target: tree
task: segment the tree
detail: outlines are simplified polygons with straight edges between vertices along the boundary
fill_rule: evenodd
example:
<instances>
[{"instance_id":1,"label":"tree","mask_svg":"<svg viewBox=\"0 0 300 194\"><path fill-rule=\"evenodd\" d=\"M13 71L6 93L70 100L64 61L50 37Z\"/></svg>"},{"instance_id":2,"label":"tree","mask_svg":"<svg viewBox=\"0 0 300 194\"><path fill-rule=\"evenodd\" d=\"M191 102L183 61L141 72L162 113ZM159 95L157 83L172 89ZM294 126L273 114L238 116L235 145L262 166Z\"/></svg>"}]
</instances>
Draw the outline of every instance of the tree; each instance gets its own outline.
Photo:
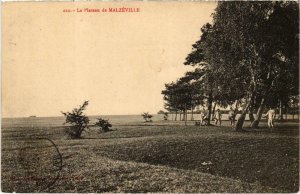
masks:
<instances>
[{"instance_id":1,"label":"tree","mask_svg":"<svg viewBox=\"0 0 300 194\"><path fill-rule=\"evenodd\" d=\"M214 25L216 29L221 35L215 38L215 43L219 41L220 50L217 59L222 60L221 66L225 66L231 64L237 68L234 69L242 68L244 73L239 75L246 78L244 84L247 89L247 103L242 114L242 118L248 109L256 110L256 116L251 125L254 128L258 126L260 120L265 106L266 106L271 93L281 84L285 85L288 83L278 79L283 76L291 75L290 82L297 84L298 80L298 73L292 72L298 68L299 42L298 30L299 22L299 9L296 2L220 2L216 10L214 17ZM241 129L240 126L236 126L237 131Z\"/></svg>"},{"instance_id":2,"label":"tree","mask_svg":"<svg viewBox=\"0 0 300 194\"><path fill-rule=\"evenodd\" d=\"M293 118L294 120L294 114L297 114L298 116L298 121L299 119L299 95L295 96L293 96L291 97L289 103L288 101L288 106L290 110L291 114L292 112Z\"/></svg>"},{"instance_id":3,"label":"tree","mask_svg":"<svg viewBox=\"0 0 300 194\"><path fill-rule=\"evenodd\" d=\"M173 82L169 84L165 84L165 90L162 91L162 93L164 96L164 102L165 100L164 108L170 112L175 112L175 122L177 119L177 113L179 110L178 97L176 93L176 84Z\"/></svg>"},{"instance_id":4,"label":"tree","mask_svg":"<svg viewBox=\"0 0 300 194\"><path fill-rule=\"evenodd\" d=\"M202 34L199 40L193 46L193 51L188 55L185 65L200 65L205 67L207 72L207 90L210 110L212 101L228 104L239 101L244 102L242 113L236 124L235 129L240 130L242 129L245 117L248 111L251 112L256 111L256 116L250 126L257 127L261 118L264 108L270 101L270 94L277 94L281 100L293 94L299 94L298 87L299 68L298 64L299 56L299 9L296 2L219 2L213 17L213 23L204 25L201 30ZM287 83L286 76L292 84Z\"/></svg>"},{"instance_id":5,"label":"tree","mask_svg":"<svg viewBox=\"0 0 300 194\"><path fill-rule=\"evenodd\" d=\"M113 126L107 121L109 120L105 120L101 118L98 118L98 121L94 124L99 127L105 132L110 131L111 129L109 128Z\"/></svg>"},{"instance_id":6,"label":"tree","mask_svg":"<svg viewBox=\"0 0 300 194\"><path fill-rule=\"evenodd\" d=\"M163 96L164 94L165 105L165 109L169 110L170 112L174 110L176 114L175 119L176 120L178 110L180 113L180 119L183 112L183 116L181 120L183 120L187 121L187 111L189 110L193 110L199 104L200 100L197 95L198 95L197 91L195 88L196 86L197 85L191 82L193 78L191 74L193 72L188 72L185 76L176 81L176 83L172 82L171 84L165 84L166 89L162 91Z\"/></svg>"},{"instance_id":7,"label":"tree","mask_svg":"<svg viewBox=\"0 0 300 194\"><path fill-rule=\"evenodd\" d=\"M64 123L68 123L72 125L67 132L70 136L72 138L80 138L82 133L88 126L90 120L89 119L86 115L83 114L83 112L86 108L88 105L89 101L84 101L84 102L79 108L75 108L71 111L73 112L62 112L66 119L66 122Z\"/></svg>"},{"instance_id":8,"label":"tree","mask_svg":"<svg viewBox=\"0 0 300 194\"><path fill-rule=\"evenodd\" d=\"M224 107L230 105L234 103L243 96L243 87L238 85L239 80L240 81L239 77L235 74L229 75L223 72L227 70L225 69L227 68L217 65L223 61L216 60L219 56L215 56L218 52L218 43L214 43L217 32L214 26L208 23L201 28L202 33L199 41L192 45L193 50L186 58L185 65L199 66L198 67L195 72L201 72L201 75L198 74L197 79L195 79L198 86L198 90L202 90L201 91L203 97L202 100L205 99L208 109L208 125L210 124L211 116L217 104Z\"/></svg>"},{"instance_id":9,"label":"tree","mask_svg":"<svg viewBox=\"0 0 300 194\"><path fill-rule=\"evenodd\" d=\"M146 122L152 122L151 118L154 117L152 115L147 112L145 112L141 115L145 121Z\"/></svg>"},{"instance_id":10,"label":"tree","mask_svg":"<svg viewBox=\"0 0 300 194\"><path fill-rule=\"evenodd\" d=\"M184 76L179 79L180 82L184 82L187 90L185 91L188 93L189 97L188 99L185 99L190 101L189 104L190 105L189 110L191 110L192 115L191 116L191 120L193 120L193 112L196 106L197 107L199 105L203 105L205 100L205 95L204 90L205 92L203 79L205 75L203 69L199 68L197 68L193 71L190 71L185 74Z\"/></svg>"},{"instance_id":11,"label":"tree","mask_svg":"<svg viewBox=\"0 0 300 194\"><path fill-rule=\"evenodd\" d=\"M164 112L164 118L163 116L164 120L168 120L168 112Z\"/></svg>"}]
</instances>

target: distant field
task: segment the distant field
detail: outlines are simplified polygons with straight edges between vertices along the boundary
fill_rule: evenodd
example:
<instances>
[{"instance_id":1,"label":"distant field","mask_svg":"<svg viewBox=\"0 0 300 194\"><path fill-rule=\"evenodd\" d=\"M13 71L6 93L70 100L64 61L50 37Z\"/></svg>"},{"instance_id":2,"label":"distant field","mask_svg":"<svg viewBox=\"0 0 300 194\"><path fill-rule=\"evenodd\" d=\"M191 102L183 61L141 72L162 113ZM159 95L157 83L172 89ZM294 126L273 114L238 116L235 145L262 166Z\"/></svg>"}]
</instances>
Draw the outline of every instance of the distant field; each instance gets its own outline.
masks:
<instances>
[{"instance_id":1,"label":"distant field","mask_svg":"<svg viewBox=\"0 0 300 194\"><path fill-rule=\"evenodd\" d=\"M264 121L259 129L242 133L233 131L226 120L223 126L199 127L193 126L194 122L189 122L189 126L183 126L183 122L162 121L158 118L150 124L142 122L141 118L137 116L138 121L133 119L110 117L111 122L116 125L113 132L99 133L95 127L83 134L83 139L73 140L67 138L61 125L63 118L40 118L6 119L2 119L2 161L1 186L3 192L139 192L291 192L297 192L299 187L299 122L290 122L278 123L274 129L267 129ZM36 138L49 138L54 142L62 155L62 169L60 170L57 163L57 153L55 148L48 140Z\"/></svg>"},{"instance_id":2,"label":"distant field","mask_svg":"<svg viewBox=\"0 0 300 194\"><path fill-rule=\"evenodd\" d=\"M9 127L53 127L62 126L65 121L63 116L58 117L36 117L30 118L32 117L16 118L2 118L2 127L6 128ZM100 116L90 116L89 118L91 119L90 124L94 124L99 117L107 119L114 125L135 125L144 124L144 121L141 115L102 115ZM154 125L161 124L165 125L168 124L176 124L174 125L184 124L184 122L179 122L179 113L177 117L177 121L178 122L174 121L175 115L170 114L167 122L163 120L163 115L159 114L154 114L152 120L155 122ZM193 126L194 122L191 119L191 114L188 114L188 123ZM195 113L193 116L194 120L200 120L200 115ZM223 114L221 119L227 121L228 119L228 114ZM287 119L291 120L293 117L292 115L287 115ZM294 117L295 120L299 118L296 114ZM245 119L248 120L248 115ZM237 119L238 117L240 115L237 115ZM152 123L147 123L148 125Z\"/></svg>"}]
</instances>

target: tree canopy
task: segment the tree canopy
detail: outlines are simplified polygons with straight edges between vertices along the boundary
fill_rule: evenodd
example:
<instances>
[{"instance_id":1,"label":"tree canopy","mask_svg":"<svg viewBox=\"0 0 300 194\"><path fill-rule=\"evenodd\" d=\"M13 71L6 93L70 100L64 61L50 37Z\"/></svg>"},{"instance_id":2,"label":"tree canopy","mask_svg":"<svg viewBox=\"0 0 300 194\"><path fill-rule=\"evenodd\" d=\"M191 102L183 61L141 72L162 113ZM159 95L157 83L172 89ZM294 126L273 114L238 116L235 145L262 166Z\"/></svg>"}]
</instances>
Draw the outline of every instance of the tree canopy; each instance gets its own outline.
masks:
<instances>
[{"instance_id":1,"label":"tree canopy","mask_svg":"<svg viewBox=\"0 0 300 194\"><path fill-rule=\"evenodd\" d=\"M242 128L246 113L256 112L251 127L257 127L261 118L265 106L277 106L279 102L287 105L292 96L299 96L299 8L297 2L285 2L281 1L271 2L254 2L246 1L230 2L224 1L219 3L213 15L213 22L205 24L201 29L201 34L200 39L193 44L191 53L187 56L184 65L191 65L196 67L195 72L189 72L176 83L166 84L166 88L163 92L166 102L166 106L178 109L184 104L188 104L191 109L194 98L200 101L206 100L210 113L212 108L212 101L224 107L238 102L243 105L243 112L236 125L236 131ZM182 97L183 93L189 93L186 91L193 91L193 95Z\"/></svg>"}]
</instances>

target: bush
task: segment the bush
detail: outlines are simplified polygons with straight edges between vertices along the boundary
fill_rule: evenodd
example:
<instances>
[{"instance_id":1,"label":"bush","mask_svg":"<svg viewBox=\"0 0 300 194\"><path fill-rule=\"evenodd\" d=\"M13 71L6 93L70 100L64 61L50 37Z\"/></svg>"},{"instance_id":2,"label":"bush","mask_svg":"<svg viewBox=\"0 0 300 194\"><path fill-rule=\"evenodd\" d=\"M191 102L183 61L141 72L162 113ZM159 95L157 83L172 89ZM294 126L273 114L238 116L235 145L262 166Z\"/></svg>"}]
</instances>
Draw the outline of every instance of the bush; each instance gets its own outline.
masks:
<instances>
[{"instance_id":1,"label":"bush","mask_svg":"<svg viewBox=\"0 0 300 194\"><path fill-rule=\"evenodd\" d=\"M104 132L110 131L111 129L109 128L113 126L107 121L109 120L105 120L101 118L98 118L98 120L95 124L95 125L100 127Z\"/></svg>"},{"instance_id":2,"label":"bush","mask_svg":"<svg viewBox=\"0 0 300 194\"><path fill-rule=\"evenodd\" d=\"M165 112L163 110L159 110L157 114L164 114Z\"/></svg>"},{"instance_id":3,"label":"bush","mask_svg":"<svg viewBox=\"0 0 300 194\"><path fill-rule=\"evenodd\" d=\"M75 108L71 111L73 112L62 112L62 113L66 118L66 122L64 123L68 123L72 125L71 127L67 128L67 134L72 138L80 138L83 131L87 128L88 128L89 119L85 114L84 116L83 112L86 108L88 105L88 101L85 101L79 108Z\"/></svg>"},{"instance_id":4,"label":"bush","mask_svg":"<svg viewBox=\"0 0 300 194\"><path fill-rule=\"evenodd\" d=\"M152 122L151 118L154 117L152 115L147 112L146 112L141 115L145 121L146 122Z\"/></svg>"}]
</instances>

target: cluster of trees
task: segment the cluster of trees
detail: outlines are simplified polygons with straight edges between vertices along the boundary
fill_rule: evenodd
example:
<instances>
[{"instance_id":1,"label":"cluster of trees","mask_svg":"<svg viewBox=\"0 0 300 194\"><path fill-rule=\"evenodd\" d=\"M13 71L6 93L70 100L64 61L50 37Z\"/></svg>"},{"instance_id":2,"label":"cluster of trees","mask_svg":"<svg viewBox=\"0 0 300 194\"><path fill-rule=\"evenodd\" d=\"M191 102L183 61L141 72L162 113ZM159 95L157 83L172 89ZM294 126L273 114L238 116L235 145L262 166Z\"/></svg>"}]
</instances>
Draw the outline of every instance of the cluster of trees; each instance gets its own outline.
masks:
<instances>
[{"instance_id":1,"label":"cluster of trees","mask_svg":"<svg viewBox=\"0 0 300 194\"><path fill-rule=\"evenodd\" d=\"M187 56L184 65L190 65L196 67L194 71L185 73L185 76L176 81L165 85L165 90L161 91L164 96L166 110L170 112L182 112L186 116L187 110L194 110L195 106L200 105L204 105L208 108L209 117L214 109L213 106L217 105L225 107L230 106L241 110L241 114L235 126L235 130L242 130L246 114L248 114L251 121L251 127L256 128L260 121L263 112L266 107L282 107L295 106L299 108L299 32L299 8L297 2L286 2L282 1L268 2L256 2L246 1L230 2L224 1L218 3L215 13L213 13L213 22L205 24L201 29L202 34L200 38L196 43L192 45L193 49L191 53Z\"/></svg>"},{"instance_id":2,"label":"cluster of trees","mask_svg":"<svg viewBox=\"0 0 300 194\"><path fill-rule=\"evenodd\" d=\"M157 114L162 114L163 116L163 118L166 122L168 120L169 114L169 113L162 110L159 110Z\"/></svg>"},{"instance_id":3,"label":"cluster of trees","mask_svg":"<svg viewBox=\"0 0 300 194\"><path fill-rule=\"evenodd\" d=\"M83 131L89 128L89 124L90 120L84 113L84 110L87 108L89 101L84 101L84 103L77 108L75 108L70 112L62 112L66 119L66 123L72 125L69 127L67 127L67 134L72 138L80 138L82 134ZM102 130L105 132L110 131L112 126L108 121L101 118L96 119L99 120L94 124L97 126Z\"/></svg>"},{"instance_id":4,"label":"cluster of trees","mask_svg":"<svg viewBox=\"0 0 300 194\"><path fill-rule=\"evenodd\" d=\"M187 120L187 111L191 109L192 113L196 106L203 104L205 96L200 94L199 89L201 82L202 82L201 77L203 73L202 70L201 70L197 68L194 72L187 72L186 75L175 82L173 82L169 84L165 84L165 90L161 91L164 96L165 104L165 109L169 112L174 112L175 114L175 120L177 120L177 114L179 113L180 118L178 119L183 120ZM198 81L193 81L196 80ZM180 116L183 115L182 117Z\"/></svg>"}]
</instances>

